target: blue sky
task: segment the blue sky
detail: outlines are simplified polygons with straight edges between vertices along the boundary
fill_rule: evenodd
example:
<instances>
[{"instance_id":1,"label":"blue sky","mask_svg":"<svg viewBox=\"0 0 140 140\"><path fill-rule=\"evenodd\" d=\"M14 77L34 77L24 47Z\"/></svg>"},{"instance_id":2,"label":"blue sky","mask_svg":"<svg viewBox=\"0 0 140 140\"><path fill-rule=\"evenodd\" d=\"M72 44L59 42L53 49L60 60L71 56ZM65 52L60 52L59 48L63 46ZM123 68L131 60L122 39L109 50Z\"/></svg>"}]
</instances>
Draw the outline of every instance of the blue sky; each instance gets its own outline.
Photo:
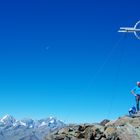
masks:
<instances>
[{"instance_id":1,"label":"blue sky","mask_svg":"<svg viewBox=\"0 0 140 140\"><path fill-rule=\"evenodd\" d=\"M93 122L100 121L105 118L114 119L127 113L128 109L135 104L134 98L130 93L131 88L135 86L136 81L140 79L139 73L140 69L139 55L140 49L140 41L135 38L133 34L126 35L110 55L111 50L122 36L122 34L117 32L120 26L132 26L140 19L139 14L139 6L140 2L137 0L129 1L131 0L119 0L115 1L107 0L106 1L100 0L48 0L44 1L40 0L28 1L24 0L18 1L15 0L11 1L5 0L7 1L0 1L0 98L0 117L6 114L10 114L18 118L28 117L37 118L44 118L50 116L54 116L66 122Z\"/></svg>"}]
</instances>

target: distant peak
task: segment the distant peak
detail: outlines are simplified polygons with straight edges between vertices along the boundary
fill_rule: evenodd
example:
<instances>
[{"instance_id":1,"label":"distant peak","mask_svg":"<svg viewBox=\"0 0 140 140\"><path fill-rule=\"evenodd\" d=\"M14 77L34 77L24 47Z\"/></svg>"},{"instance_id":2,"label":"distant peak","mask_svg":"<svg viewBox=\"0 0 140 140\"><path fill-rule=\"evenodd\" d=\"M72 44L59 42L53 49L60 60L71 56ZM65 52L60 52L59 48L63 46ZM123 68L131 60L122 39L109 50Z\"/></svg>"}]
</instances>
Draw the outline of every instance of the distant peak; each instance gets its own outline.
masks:
<instances>
[{"instance_id":1,"label":"distant peak","mask_svg":"<svg viewBox=\"0 0 140 140\"><path fill-rule=\"evenodd\" d=\"M51 116L49 118L50 120L55 119L57 119L55 117Z\"/></svg>"},{"instance_id":2,"label":"distant peak","mask_svg":"<svg viewBox=\"0 0 140 140\"><path fill-rule=\"evenodd\" d=\"M4 116L4 118L3 116L1 120L9 119L13 119L14 117L8 114Z\"/></svg>"},{"instance_id":3,"label":"distant peak","mask_svg":"<svg viewBox=\"0 0 140 140\"><path fill-rule=\"evenodd\" d=\"M10 115L6 115L0 119L0 122L7 123L7 122L11 122L12 123L16 121L14 117Z\"/></svg>"},{"instance_id":4,"label":"distant peak","mask_svg":"<svg viewBox=\"0 0 140 140\"><path fill-rule=\"evenodd\" d=\"M52 115L51 117L50 115L49 119L53 119Z\"/></svg>"}]
</instances>

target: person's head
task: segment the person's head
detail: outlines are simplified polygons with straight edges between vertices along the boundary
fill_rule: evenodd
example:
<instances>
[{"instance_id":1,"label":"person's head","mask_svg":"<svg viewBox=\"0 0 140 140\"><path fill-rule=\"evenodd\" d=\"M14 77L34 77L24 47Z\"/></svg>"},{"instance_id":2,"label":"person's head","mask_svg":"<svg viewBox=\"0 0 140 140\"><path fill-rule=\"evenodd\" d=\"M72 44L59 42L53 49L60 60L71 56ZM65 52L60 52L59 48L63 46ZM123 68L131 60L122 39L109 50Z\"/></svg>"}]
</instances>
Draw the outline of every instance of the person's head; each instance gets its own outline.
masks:
<instances>
[{"instance_id":1,"label":"person's head","mask_svg":"<svg viewBox=\"0 0 140 140\"><path fill-rule=\"evenodd\" d=\"M138 80L137 82L137 86L140 87L140 82Z\"/></svg>"}]
</instances>

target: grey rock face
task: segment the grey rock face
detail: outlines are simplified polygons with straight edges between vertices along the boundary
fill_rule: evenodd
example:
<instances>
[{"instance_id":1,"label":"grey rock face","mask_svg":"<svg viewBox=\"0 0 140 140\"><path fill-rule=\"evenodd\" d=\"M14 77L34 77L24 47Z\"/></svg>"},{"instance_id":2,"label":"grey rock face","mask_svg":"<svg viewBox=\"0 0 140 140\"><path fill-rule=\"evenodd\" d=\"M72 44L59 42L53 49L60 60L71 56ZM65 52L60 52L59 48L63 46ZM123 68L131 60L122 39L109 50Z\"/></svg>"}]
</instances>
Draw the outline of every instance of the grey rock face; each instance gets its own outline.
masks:
<instances>
[{"instance_id":1,"label":"grey rock face","mask_svg":"<svg viewBox=\"0 0 140 140\"><path fill-rule=\"evenodd\" d=\"M46 137L46 140L140 140L140 116L139 118L138 115L133 118L127 116L121 117L115 121L104 120L99 124L95 124L89 125L91 124L74 125L70 125L60 130L53 133Z\"/></svg>"}]
</instances>

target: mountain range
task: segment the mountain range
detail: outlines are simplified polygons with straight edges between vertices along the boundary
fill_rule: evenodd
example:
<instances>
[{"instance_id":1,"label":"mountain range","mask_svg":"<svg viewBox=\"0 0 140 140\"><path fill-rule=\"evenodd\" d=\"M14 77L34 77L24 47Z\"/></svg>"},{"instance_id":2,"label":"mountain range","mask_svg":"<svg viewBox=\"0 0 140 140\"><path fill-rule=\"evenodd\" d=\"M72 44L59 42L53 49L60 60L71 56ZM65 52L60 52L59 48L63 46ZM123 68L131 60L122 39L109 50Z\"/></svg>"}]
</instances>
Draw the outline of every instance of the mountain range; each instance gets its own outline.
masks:
<instances>
[{"instance_id":1,"label":"mountain range","mask_svg":"<svg viewBox=\"0 0 140 140\"><path fill-rule=\"evenodd\" d=\"M26 119L18 120L14 118L14 117L10 115L6 115L0 119L0 140L44 140L44 137L48 134L52 132L60 129L66 126L62 121L58 120L54 117L49 117L45 119L36 120L30 119Z\"/></svg>"}]
</instances>

